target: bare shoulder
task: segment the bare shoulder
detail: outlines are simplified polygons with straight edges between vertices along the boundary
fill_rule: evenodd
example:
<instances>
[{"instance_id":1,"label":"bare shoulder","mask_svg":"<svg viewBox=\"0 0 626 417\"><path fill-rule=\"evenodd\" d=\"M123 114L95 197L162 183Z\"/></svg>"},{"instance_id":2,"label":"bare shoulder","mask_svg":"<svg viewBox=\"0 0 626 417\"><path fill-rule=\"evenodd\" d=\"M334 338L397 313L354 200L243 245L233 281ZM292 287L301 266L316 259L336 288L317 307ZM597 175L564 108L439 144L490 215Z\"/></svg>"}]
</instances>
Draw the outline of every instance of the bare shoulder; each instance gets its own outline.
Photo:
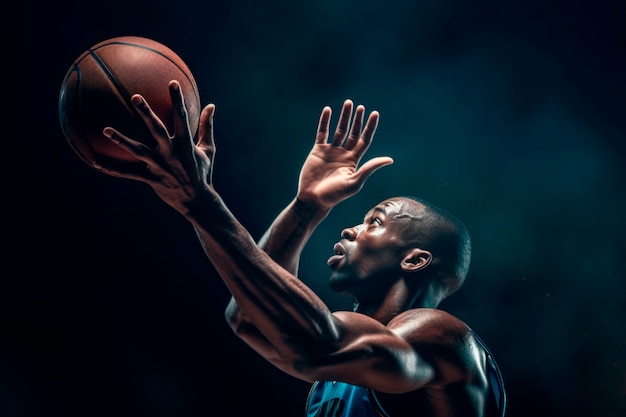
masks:
<instances>
[{"instance_id":1,"label":"bare shoulder","mask_svg":"<svg viewBox=\"0 0 626 417\"><path fill-rule=\"evenodd\" d=\"M411 345L420 358L430 364L435 370L435 378L432 382L434 385L465 381L469 378L473 378L482 373L484 359L471 330L462 320L442 310L436 309L413 309L400 314L388 323L388 329L405 340Z\"/></svg>"},{"instance_id":2,"label":"bare shoulder","mask_svg":"<svg viewBox=\"0 0 626 417\"><path fill-rule=\"evenodd\" d=\"M430 336L435 343L441 339L445 342L450 338L457 339L472 336L468 327L463 321L447 312L439 309L423 308L419 308L409 310L398 315L388 323L388 329L409 339L414 335L420 339Z\"/></svg>"}]
</instances>

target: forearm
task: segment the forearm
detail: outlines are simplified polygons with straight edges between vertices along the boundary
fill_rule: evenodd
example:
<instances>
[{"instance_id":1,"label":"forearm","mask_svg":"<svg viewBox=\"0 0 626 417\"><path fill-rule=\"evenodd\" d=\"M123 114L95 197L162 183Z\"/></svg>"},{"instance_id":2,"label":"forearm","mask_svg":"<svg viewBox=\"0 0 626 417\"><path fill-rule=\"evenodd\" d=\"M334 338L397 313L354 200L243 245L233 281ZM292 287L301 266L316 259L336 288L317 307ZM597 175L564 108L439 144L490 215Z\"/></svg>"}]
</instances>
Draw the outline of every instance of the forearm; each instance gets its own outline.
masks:
<instances>
[{"instance_id":1,"label":"forearm","mask_svg":"<svg viewBox=\"0 0 626 417\"><path fill-rule=\"evenodd\" d=\"M317 204L302 201L295 197L284 210L279 214L259 241L258 246L267 253L270 257L293 275L297 275L298 271L300 256L304 247L315 229L328 214L331 209L322 209Z\"/></svg>"},{"instance_id":2,"label":"forearm","mask_svg":"<svg viewBox=\"0 0 626 417\"><path fill-rule=\"evenodd\" d=\"M293 275L297 277L300 256L303 249L314 230L327 215L330 210L322 210L317 204L303 202L295 197L281 212L272 223L258 243L259 248L263 250L276 262ZM232 296L224 316L234 333L268 360L274 363L279 360L273 347L266 338L262 336L254 324L237 303Z\"/></svg>"},{"instance_id":3,"label":"forearm","mask_svg":"<svg viewBox=\"0 0 626 417\"><path fill-rule=\"evenodd\" d=\"M229 289L237 305L249 320L276 350L280 356L289 357L305 351L311 340L319 340L328 337L332 340L336 334L335 324L331 313L321 299L305 286L291 273L272 260L270 256L257 245L248 232L234 217L215 193L208 193L195 203L185 215L194 227L205 252ZM287 218L293 215L289 211L283 215ZM274 238L270 236L267 240L271 244ZM287 341L284 335L290 335Z\"/></svg>"}]
</instances>

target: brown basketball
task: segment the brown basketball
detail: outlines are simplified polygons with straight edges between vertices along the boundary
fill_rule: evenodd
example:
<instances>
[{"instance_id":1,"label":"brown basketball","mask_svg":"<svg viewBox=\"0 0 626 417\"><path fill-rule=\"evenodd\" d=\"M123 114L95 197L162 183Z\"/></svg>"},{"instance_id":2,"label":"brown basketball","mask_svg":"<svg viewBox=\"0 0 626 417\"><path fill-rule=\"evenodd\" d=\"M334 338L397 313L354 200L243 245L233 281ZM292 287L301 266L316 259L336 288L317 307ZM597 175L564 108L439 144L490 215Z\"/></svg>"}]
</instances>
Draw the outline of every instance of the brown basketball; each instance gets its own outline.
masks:
<instances>
[{"instance_id":1,"label":"brown basketball","mask_svg":"<svg viewBox=\"0 0 626 417\"><path fill-rule=\"evenodd\" d=\"M110 126L131 138L142 142L149 146L155 146L154 140L131 104L131 96L137 93L142 95L172 133L173 126L173 111L168 86L170 80L178 80L184 96L192 133L195 137L198 127L200 111L200 99L196 82L190 70L183 60L169 48L154 40L133 36L126 36L108 39L93 46L81 54L70 67L61 85L58 108L61 127L66 140L83 161L92 166L94 161L119 164L140 164L138 160L101 134L104 127Z\"/></svg>"}]
</instances>

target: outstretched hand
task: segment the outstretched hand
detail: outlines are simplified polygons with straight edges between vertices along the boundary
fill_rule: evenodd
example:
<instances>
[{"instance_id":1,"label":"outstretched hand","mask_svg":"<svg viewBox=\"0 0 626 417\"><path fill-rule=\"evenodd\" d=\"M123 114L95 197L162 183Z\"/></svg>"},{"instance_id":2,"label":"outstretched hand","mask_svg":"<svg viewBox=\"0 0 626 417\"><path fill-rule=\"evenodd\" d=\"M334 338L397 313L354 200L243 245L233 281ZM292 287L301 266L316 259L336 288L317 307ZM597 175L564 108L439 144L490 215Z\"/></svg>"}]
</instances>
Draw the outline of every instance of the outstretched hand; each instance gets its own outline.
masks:
<instances>
[{"instance_id":1,"label":"outstretched hand","mask_svg":"<svg viewBox=\"0 0 626 417\"><path fill-rule=\"evenodd\" d=\"M363 127L365 108L361 105L357 106L352 123L353 104L352 100L346 100L343 105L335 133L329 143L329 130L332 111L330 107L325 107L322 111L319 122L315 143L301 169L298 187L298 198L303 201L312 201L325 208L330 208L360 191L368 177L381 167L394 163L391 157L377 157L369 160L359 167L361 159L369 147L378 125L379 113L372 111Z\"/></svg>"},{"instance_id":2,"label":"outstretched hand","mask_svg":"<svg viewBox=\"0 0 626 417\"><path fill-rule=\"evenodd\" d=\"M114 165L105 166L96 161L94 167L110 175L145 182L153 188L160 198L179 211L184 212L201 191L213 187L212 180L213 161L215 156L215 147L213 133L213 118L215 107L212 103L203 109L200 117L197 146L194 142L191 132L181 89L178 81L171 81L168 85L174 111L174 130L171 136L162 120L155 114L142 96L136 94L132 98L132 103L157 143L157 147L151 148L140 142L126 136L112 127L106 127L103 131L104 135L134 156L145 163L145 167L138 168L134 167L124 170Z\"/></svg>"}]
</instances>

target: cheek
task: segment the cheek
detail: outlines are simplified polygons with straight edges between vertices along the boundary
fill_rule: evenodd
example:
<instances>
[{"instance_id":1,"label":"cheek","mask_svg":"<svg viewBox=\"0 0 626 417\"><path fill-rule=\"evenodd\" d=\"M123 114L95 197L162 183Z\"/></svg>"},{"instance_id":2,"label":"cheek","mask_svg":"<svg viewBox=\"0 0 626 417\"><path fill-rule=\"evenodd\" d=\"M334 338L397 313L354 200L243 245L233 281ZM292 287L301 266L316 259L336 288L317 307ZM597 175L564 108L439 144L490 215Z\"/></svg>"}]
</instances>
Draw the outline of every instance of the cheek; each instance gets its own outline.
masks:
<instances>
[{"instance_id":1,"label":"cheek","mask_svg":"<svg viewBox=\"0 0 626 417\"><path fill-rule=\"evenodd\" d=\"M370 275L386 271L391 271L399 267L400 262L396 253L390 250L381 250L377 248L362 248L362 250L353 254L354 256L351 261L360 276L366 275Z\"/></svg>"},{"instance_id":2,"label":"cheek","mask_svg":"<svg viewBox=\"0 0 626 417\"><path fill-rule=\"evenodd\" d=\"M400 259L399 250L397 247L399 243L392 237L390 237L390 231L380 228L375 231L368 233L362 237L353 251L350 255L350 262L362 273L367 271L382 270L388 270L400 265Z\"/></svg>"}]
</instances>

